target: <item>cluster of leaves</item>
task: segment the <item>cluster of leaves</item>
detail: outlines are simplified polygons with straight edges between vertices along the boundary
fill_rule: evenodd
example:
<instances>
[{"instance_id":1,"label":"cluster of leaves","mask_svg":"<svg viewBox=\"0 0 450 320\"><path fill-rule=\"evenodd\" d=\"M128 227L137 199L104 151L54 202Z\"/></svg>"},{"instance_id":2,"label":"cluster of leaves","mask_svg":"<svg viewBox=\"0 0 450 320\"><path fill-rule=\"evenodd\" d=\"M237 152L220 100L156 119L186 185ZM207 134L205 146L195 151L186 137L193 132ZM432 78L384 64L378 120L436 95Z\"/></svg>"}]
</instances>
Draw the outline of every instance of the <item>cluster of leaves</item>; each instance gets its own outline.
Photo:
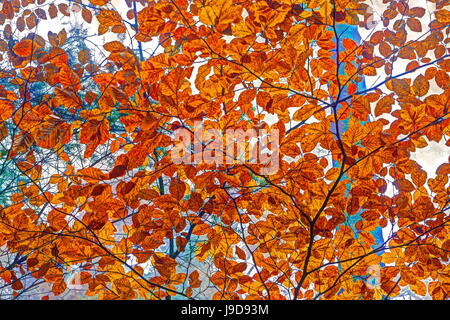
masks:
<instances>
[{"instance_id":1,"label":"cluster of leaves","mask_svg":"<svg viewBox=\"0 0 450 320\"><path fill-rule=\"evenodd\" d=\"M347 26L362 26L367 17L367 4L358 0L166 0L148 1L126 0L129 11L115 10L115 1L103 0L78 1L4 0L0 20L2 26L0 106L1 175L12 166L18 174L0 191L8 196L0 211L1 285L3 297L17 298L41 283L48 283L54 296L62 295L70 284L68 275L75 267L85 295L106 299L164 299L169 297L227 299L379 299L398 295L406 287L418 295L446 299L450 290L449 163L441 164L432 178L411 155L433 141L450 148L449 12L440 1L427 1L435 6L430 23L422 26L421 19L428 12L403 0L387 1L381 18L383 27L358 43L341 31ZM272 128L280 131L280 169L271 176L260 174L261 164L243 163L227 164L203 163L174 165L168 153L174 145L173 131L178 128L191 129L200 119L208 129ZM98 23L98 35L123 34L131 38L130 46L121 41L109 41L104 46L105 62L94 62L88 49L78 51L76 61L68 54L66 30L44 36L37 33L40 21L75 15L87 23ZM369 265L381 266L380 285L375 288L366 285ZM151 54L143 48L156 42L161 52ZM381 243L373 235L378 227L384 231ZM376 79L370 87L363 84L367 78ZM266 120L268 115L278 119L272 125ZM386 192L391 184L396 188L394 193Z\"/></svg>"}]
</instances>

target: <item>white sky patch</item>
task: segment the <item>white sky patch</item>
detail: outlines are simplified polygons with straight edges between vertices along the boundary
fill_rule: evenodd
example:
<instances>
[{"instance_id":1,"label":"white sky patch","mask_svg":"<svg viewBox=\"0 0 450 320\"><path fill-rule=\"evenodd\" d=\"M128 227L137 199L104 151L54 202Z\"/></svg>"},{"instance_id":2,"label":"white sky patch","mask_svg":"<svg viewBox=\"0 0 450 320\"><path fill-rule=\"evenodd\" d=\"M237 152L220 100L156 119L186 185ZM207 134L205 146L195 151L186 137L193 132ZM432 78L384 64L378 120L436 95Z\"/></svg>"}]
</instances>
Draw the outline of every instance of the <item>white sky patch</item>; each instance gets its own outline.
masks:
<instances>
[{"instance_id":1,"label":"white sky patch","mask_svg":"<svg viewBox=\"0 0 450 320\"><path fill-rule=\"evenodd\" d=\"M421 148L417 148L415 152L411 153L411 159L417 162L427 172L428 178L434 178L436 175L436 169L441 165L449 162L450 152L449 147L446 146L444 139L438 143L434 141L429 142L427 147Z\"/></svg>"}]
</instances>

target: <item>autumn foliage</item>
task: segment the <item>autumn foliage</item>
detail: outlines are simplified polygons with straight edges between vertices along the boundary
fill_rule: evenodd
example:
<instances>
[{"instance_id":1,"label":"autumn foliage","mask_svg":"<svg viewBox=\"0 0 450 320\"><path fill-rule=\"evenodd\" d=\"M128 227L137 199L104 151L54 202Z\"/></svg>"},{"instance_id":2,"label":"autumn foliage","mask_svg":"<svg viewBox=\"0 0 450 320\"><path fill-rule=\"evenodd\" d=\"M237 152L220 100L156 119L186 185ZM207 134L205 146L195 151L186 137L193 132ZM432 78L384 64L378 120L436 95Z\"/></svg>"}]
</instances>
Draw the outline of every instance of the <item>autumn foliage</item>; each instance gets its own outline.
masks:
<instances>
[{"instance_id":1,"label":"autumn foliage","mask_svg":"<svg viewBox=\"0 0 450 320\"><path fill-rule=\"evenodd\" d=\"M357 0L92 0L86 1L4 0L0 15L0 167L2 203L0 209L0 298L36 297L47 299L67 294L76 279L83 296L108 299L385 299L399 296L406 290L415 296L448 299L450 290L449 158L430 174L413 154L435 142L450 155L450 12L444 1L380 1L381 15L375 18L368 2ZM206 128L227 129L271 128L280 131L280 168L275 174L263 175L259 163L207 163L175 164L169 155L174 145L173 132L179 128L192 129L195 121L202 121ZM108 41L77 51L70 47L72 36L67 27L56 22L64 17L74 19ZM360 28L368 33L359 40L351 36ZM52 24L51 32L39 33L42 24ZM371 32L370 19L379 21Z\"/></svg>"}]
</instances>

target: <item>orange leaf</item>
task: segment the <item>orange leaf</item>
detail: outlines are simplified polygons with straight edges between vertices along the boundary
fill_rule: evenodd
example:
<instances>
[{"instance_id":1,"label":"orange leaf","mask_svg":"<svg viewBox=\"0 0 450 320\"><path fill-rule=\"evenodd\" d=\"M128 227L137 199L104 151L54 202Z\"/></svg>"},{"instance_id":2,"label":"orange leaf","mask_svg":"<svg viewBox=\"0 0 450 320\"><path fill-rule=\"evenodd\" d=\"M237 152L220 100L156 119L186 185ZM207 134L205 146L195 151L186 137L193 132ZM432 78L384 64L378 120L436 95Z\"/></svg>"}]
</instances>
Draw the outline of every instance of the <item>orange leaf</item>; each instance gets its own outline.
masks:
<instances>
[{"instance_id":1,"label":"orange leaf","mask_svg":"<svg viewBox=\"0 0 450 320\"><path fill-rule=\"evenodd\" d=\"M399 179L393 183L398 190L402 191L407 192L411 192L416 189L415 188L414 186L409 180L405 179Z\"/></svg>"},{"instance_id":2,"label":"orange leaf","mask_svg":"<svg viewBox=\"0 0 450 320\"><path fill-rule=\"evenodd\" d=\"M394 98L391 96L386 96L382 98L381 98L376 105L375 110L375 116L379 116L382 114L386 113L390 113L392 109L392 106L395 102Z\"/></svg>"},{"instance_id":3,"label":"orange leaf","mask_svg":"<svg viewBox=\"0 0 450 320\"><path fill-rule=\"evenodd\" d=\"M395 93L400 96L408 95L410 92L410 87L407 81L403 79L393 79L392 81L391 79L392 88Z\"/></svg>"},{"instance_id":4,"label":"orange leaf","mask_svg":"<svg viewBox=\"0 0 450 320\"><path fill-rule=\"evenodd\" d=\"M437 20L441 23L446 24L450 23L450 11L446 10L447 9L444 9L440 10L435 13Z\"/></svg>"},{"instance_id":5,"label":"orange leaf","mask_svg":"<svg viewBox=\"0 0 450 320\"><path fill-rule=\"evenodd\" d=\"M52 210L48 215L47 219L51 227L52 227L56 230L61 230L67 226L67 222L65 219L67 215L57 210Z\"/></svg>"},{"instance_id":6,"label":"orange leaf","mask_svg":"<svg viewBox=\"0 0 450 320\"><path fill-rule=\"evenodd\" d=\"M415 32L422 32L422 27L421 23L418 19L414 18L410 18L407 20L407 24L410 29Z\"/></svg>"},{"instance_id":7,"label":"orange leaf","mask_svg":"<svg viewBox=\"0 0 450 320\"><path fill-rule=\"evenodd\" d=\"M421 97L425 95L429 90L430 86L429 83L423 75L420 75L414 80L412 89L416 95Z\"/></svg>"},{"instance_id":8,"label":"orange leaf","mask_svg":"<svg viewBox=\"0 0 450 320\"><path fill-rule=\"evenodd\" d=\"M414 183L417 187L419 187L425 184L427 179L427 174L424 170L420 169L416 169L411 173L411 177Z\"/></svg>"},{"instance_id":9,"label":"orange leaf","mask_svg":"<svg viewBox=\"0 0 450 320\"><path fill-rule=\"evenodd\" d=\"M5 121L9 119L12 115L14 111L14 106L12 102L5 100L0 100L0 119L1 121Z\"/></svg>"},{"instance_id":10,"label":"orange leaf","mask_svg":"<svg viewBox=\"0 0 450 320\"><path fill-rule=\"evenodd\" d=\"M178 179L171 179L171 181L169 189L170 193L179 201L182 199L185 193L186 189L185 183L182 181Z\"/></svg>"},{"instance_id":11,"label":"orange leaf","mask_svg":"<svg viewBox=\"0 0 450 320\"><path fill-rule=\"evenodd\" d=\"M96 6L102 6L108 3L111 0L89 0L91 4L92 4Z\"/></svg>"},{"instance_id":12,"label":"orange leaf","mask_svg":"<svg viewBox=\"0 0 450 320\"><path fill-rule=\"evenodd\" d=\"M29 39L24 39L16 44L13 48L13 52L17 55L21 57L27 57L31 55L33 51L33 47L37 46L33 43L33 41Z\"/></svg>"},{"instance_id":13,"label":"orange leaf","mask_svg":"<svg viewBox=\"0 0 450 320\"><path fill-rule=\"evenodd\" d=\"M55 281L52 287L52 291L56 297L57 296L60 295L65 292L65 291L67 287L66 283L65 283L64 279L57 279L59 280Z\"/></svg>"}]
</instances>

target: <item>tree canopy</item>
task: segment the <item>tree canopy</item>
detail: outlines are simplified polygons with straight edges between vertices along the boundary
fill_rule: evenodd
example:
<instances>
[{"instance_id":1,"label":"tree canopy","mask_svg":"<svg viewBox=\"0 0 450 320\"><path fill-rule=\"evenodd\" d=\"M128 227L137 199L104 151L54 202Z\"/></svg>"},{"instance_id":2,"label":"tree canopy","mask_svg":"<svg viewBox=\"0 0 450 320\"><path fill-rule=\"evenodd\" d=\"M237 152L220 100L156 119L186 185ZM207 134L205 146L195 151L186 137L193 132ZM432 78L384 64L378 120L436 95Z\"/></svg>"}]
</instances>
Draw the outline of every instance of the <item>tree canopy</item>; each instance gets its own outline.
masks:
<instances>
[{"instance_id":1,"label":"tree canopy","mask_svg":"<svg viewBox=\"0 0 450 320\"><path fill-rule=\"evenodd\" d=\"M387 299L409 292L415 296L448 299L450 289L449 160L450 134L450 11L445 1L382 1L376 11L368 2L359 0L261 0L4 0L0 15L0 264L0 299L14 299L34 295L46 300L66 294L75 284L84 296L106 299ZM270 147L280 156L276 172L264 173L264 163L231 161L177 163L170 155L176 145L175 132L182 128L193 135L196 122L216 131L261 129L278 131L279 144ZM414 153L435 144L447 156L431 173ZM76 20L83 33L59 22ZM209 146L202 141L200 151Z\"/></svg>"}]
</instances>

